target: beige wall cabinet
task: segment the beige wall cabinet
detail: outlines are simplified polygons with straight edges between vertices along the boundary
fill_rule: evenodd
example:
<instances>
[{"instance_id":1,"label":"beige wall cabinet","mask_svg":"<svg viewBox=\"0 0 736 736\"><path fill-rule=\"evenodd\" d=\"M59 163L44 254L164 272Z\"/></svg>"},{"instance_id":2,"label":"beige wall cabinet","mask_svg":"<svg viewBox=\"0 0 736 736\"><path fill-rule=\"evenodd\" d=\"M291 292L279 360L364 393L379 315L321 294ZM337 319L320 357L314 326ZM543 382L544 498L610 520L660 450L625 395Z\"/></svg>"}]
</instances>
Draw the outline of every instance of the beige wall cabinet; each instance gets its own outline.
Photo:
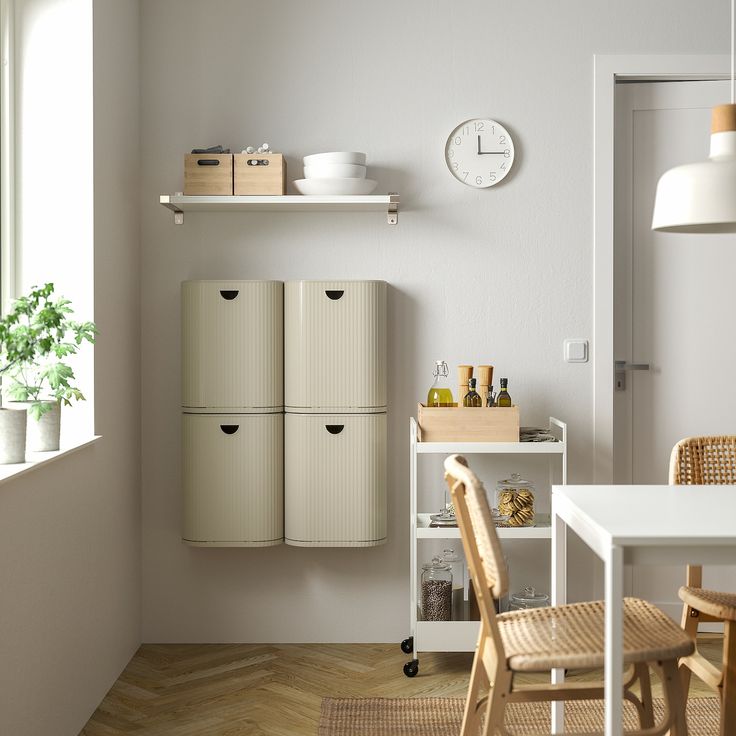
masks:
<instances>
[{"instance_id":1,"label":"beige wall cabinet","mask_svg":"<svg viewBox=\"0 0 736 736\"><path fill-rule=\"evenodd\" d=\"M239 408L275 408L283 406L283 283L274 281L187 281L182 284L182 407L217 408L232 410Z\"/></svg>"},{"instance_id":2,"label":"beige wall cabinet","mask_svg":"<svg viewBox=\"0 0 736 736\"><path fill-rule=\"evenodd\" d=\"M387 283L382 281L287 281L284 292L285 338L285 444L285 542L290 545L359 547L379 545L386 541L386 442L387 366L386 343Z\"/></svg>"},{"instance_id":3,"label":"beige wall cabinet","mask_svg":"<svg viewBox=\"0 0 736 736\"><path fill-rule=\"evenodd\" d=\"M185 412L182 416L184 523L183 540L190 544L204 546L269 546L283 543L283 414L190 414Z\"/></svg>"},{"instance_id":4,"label":"beige wall cabinet","mask_svg":"<svg viewBox=\"0 0 736 736\"><path fill-rule=\"evenodd\" d=\"M183 541L202 546L270 546L283 542L283 284L279 281L190 281L182 283L181 302L182 324L182 434L184 510Z\"/></svg>"},{"instance_id":5,"label":"beige wall cabinet","mask_svg":"<svg viewBox=\"0 0 736 736\"><path fill-rule=\"evenodd\" d=\"M387 284L383 281L295 281L286 283L284 299L285 327L285 403L287 408L302 411L323 411L359 409L382 410L387 404L386 347Z\"/></svg>"},{"instance_id":6,"label":"beige wall cabinet","mask_svg":"<svg viewBox=\"0 0 736 736\"><path fill-rule=\"evenodd\" d=\"M386 541L387 532L386 463L386 414L305 414L287 413L285 419L285 442L287 449L285 456L285 529L286 543L294 546L355 547L376 546Z\"/></svg>"}]
</instances>

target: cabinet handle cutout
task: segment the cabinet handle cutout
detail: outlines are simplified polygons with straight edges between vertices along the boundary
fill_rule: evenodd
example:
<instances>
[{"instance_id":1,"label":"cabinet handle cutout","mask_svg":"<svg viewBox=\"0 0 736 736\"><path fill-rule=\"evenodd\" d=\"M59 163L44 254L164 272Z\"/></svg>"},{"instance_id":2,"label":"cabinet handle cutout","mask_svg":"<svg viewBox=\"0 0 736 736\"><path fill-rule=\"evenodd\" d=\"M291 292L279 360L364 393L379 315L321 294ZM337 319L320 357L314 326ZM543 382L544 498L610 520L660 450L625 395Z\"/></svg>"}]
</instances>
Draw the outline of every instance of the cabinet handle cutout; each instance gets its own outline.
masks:
<instances>
[{"instance_id":1,"label":"cabinet handle cutout","mask_svg":"<svg viewBox=\"0 0 736 736\"><path fill-rule=\"evenodd\" d=\"M196 163L200 166L219 166L221 162L217 159L198 159Z\"/></svg>"},{"instance_id":2,"label":"cabinet handle cutout","mask_svg":"<svg viewBox=\"0 0 736 736\"><path fill-rule=\"evenodd\" d=\"M344 428L344 425L325 425L326 430L331 434L335 435L341 433Z\"/></svg>"},{"instance_id":3,"label":"cabinet handle cutout","mask_svg":"<svg viewBox=\"0 0 736 736\"><path fill-rule=\"evenodd\" d=\"M239 425L219 425L222 432L228 435L234 434L239 430Z\"/></svg>"},{"instance_id":4,"label":"cabinet handle cutout","mask_svg":"<svg viewBox=\"0 0 736 736\"><path fill-rule=\"evenodd\" d=\"M233 300L238 296L239 292L238 290L220 290L221 297L227 300Z\"/></svg>"},{"instance_id":5,"label":"cabinet handle cutout","mask_svg":"<svg viewBox=\"0 0 736 736\"><path fill-rule=\"evenodd\" d=\"M325 293L329 299L334 300L338 300L344 295L344 290L326 290Z\"/></svg>"}]
</instances>

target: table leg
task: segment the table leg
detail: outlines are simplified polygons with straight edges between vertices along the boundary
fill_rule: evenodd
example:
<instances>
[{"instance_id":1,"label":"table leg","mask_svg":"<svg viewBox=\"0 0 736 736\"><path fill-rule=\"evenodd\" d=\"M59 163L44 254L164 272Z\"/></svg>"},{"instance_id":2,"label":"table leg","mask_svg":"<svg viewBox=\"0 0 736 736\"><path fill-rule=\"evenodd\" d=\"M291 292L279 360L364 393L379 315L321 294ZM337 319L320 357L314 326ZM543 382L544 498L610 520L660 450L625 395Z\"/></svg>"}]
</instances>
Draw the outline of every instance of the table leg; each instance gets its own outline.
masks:
<instances>
[{"instance_id":1,"label":"table leg","mask_svg":"<svg viewBox=\"0 0 736 736\"><path fill-rule=\"evenodd\" d=\"M552 515L551 520L552 550L551 589L551 602L553 606L566 604L567 600L566 575L566 555L567 549L566 524L555 512L555 500L553 494L552 501ZM551 708L551 734L564 734L564 701L553 701ZM553 669L551 673L552 684L562 684L565 679L565 669Z\"/></svg>"},{"instance_id":2,"label":"table leg","mask_svg":"<svg viewBox=\"0 0 736 736\"><path fill-rule=\"evenodd\" d=\"M613 545L609 550L605 560L605 655L604 674L605 696L605 736L619 736L623 733L622 714L623 680L623 548Z\"/></svg>"}]
</instances>

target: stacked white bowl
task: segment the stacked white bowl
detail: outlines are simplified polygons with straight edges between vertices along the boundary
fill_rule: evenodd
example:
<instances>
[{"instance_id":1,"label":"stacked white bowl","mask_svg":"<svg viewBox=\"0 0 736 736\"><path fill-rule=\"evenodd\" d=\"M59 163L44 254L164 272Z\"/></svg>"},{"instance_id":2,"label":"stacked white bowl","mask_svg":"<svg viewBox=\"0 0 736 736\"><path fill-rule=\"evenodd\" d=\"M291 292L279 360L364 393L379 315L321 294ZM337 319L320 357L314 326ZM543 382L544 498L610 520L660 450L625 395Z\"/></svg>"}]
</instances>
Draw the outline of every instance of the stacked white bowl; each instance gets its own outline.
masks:
<instances>
[{"instance_id":1,"label":"stacked white bowl","mask_svg":"<svg viewBox=\"0 0 736 736\"><path fill-rule=\"evenodd\" d=\"M294 180L294 185L298 192L304 195L363 195L370 194L375 188L378 182L366 178L366 154L358 152L326 152L303 157L305 179Z\"/></svg>"}]
</instances>

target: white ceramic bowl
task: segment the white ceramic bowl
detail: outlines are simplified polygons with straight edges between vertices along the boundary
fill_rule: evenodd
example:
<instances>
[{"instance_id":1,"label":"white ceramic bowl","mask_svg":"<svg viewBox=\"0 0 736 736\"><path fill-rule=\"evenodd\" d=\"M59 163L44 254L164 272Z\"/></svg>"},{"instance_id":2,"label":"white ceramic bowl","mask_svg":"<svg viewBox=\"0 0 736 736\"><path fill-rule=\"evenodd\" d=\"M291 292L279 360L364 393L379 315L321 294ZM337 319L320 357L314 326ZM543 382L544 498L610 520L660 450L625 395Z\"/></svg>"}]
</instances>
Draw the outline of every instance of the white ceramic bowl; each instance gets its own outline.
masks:
<instances>
[{"instance_id":1,"label":"white ceramic bowl","mask_svg":"<svg viewBox=\"0 0 736 736\"><path fill-rule=\"evenodd\" d=\"M366 166L353 164L325 163L317 163L304 166L304 174L305 178L357 178L365 179L366 175Z\"/></svg>"},{"instance_id":2,"label":"white ceramic bowl","mask_svg":"<svg viewBox=\"0 0 736 736\"><path fill-rule=\"evenodd\" d=\"M303 161L305 166L311 166L318 163L341 164L352 164L366 166L366 154L359 152L328 152L304 156Z\"/></svg>"},{"instance_id":3,"label":"white ceramic bowl","mask_svg":"<svg viewBox=\"0 0 736 736\"><path fill-rule=\"evenodd\" d=\"M297 180L293 182L294 186L299 193L305 195L366 195L371 193L377 186L376 180L357 178L310 178Z\"/></svg>"}]
</instances>

